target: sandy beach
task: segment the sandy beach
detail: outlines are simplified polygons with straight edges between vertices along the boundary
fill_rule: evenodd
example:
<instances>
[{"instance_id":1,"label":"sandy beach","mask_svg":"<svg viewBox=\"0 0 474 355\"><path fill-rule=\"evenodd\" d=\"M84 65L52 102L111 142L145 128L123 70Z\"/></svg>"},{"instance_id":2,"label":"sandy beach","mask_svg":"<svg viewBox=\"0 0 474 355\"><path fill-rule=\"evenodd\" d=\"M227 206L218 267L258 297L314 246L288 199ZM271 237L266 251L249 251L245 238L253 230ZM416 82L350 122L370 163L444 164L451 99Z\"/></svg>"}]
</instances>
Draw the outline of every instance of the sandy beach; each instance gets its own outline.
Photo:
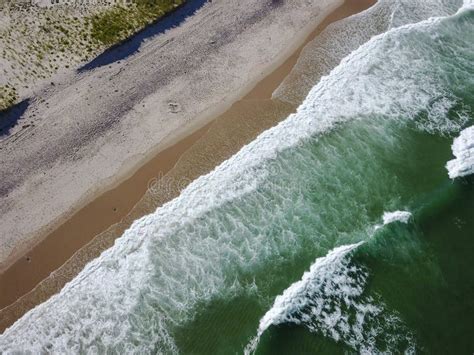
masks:
<instances>
[{"instance_id":1,"label":"sandy beach","mask_svg":"<svg viewBox=\"0 0 474 355\"><path fill-rule=\"evenodd\" d=\"M1 259L0 329L4 329L28 310L47 299L80 271L86 263L111 245L135 219L152 211L178 194L180 190L197 177L210 171L266 129L274 125L296 109L297 103L271 97L282 83L290 88L298 84L298 78L291 74L305 45L315 39L328 24L369 7L374 2L350 0L343 5L337 1L322 1L316 4L275 2L256 5L248 1L236 3L223 1L208 3L182 25L146 42L137 54L109 65L64 78L64 82L42 92L32 101L21 120L35 122L31 127L15 131L0 141L1 187Z\"/></svg>"}]
</instances>

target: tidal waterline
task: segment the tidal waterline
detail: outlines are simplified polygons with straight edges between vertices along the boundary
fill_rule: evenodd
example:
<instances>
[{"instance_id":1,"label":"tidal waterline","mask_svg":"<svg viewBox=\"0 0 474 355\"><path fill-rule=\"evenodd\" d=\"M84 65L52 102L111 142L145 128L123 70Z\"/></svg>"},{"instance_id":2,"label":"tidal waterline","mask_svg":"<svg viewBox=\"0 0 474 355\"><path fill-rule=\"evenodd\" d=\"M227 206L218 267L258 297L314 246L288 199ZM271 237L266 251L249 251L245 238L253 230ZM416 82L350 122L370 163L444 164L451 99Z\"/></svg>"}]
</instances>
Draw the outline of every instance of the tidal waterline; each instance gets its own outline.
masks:
<instances>
[{"instance_id":1,"label":"tidal waterline","mask_svg":"<svg viewBox=\"0 0 474 355\"><path fill-rule=\"evenodd\" d=\"M474 241L465 241L473 232L472 214L474 205L472 182L468 179L453 183L448 177L444 165L451 156L451 139L417 131L411 128L394 125L384 129L391 142L378 134L377 125L373 120L369 122L352 122L314 142L305 144L300 150L310 149L301 160L313 167L312 173L323 171L320 175L304 176L292 166L292 172L301 177L301 181L288 177L299 187L292 192L293 198L281 203L272 202L274 215L285 215L281 228L271 228L264 234L284 251L248 276L246 293L230 297L220 297L198 307L194 320L179 328L175 337L179 348L185 353L231 353L243 348L255 334L259 319L271 305L275 296L281 294L292 282L297 281L314 261L315 257L322 257L335 246L369 241L356 252L353 263L368 269L369 280L364 291L397 315L400 325L393 329L381 329L379 334L372 334L374 338L391 335L410 334L420 349L436 351L451 332L446 332L442 338L433 336L432 330L443 326L450 331L452 324L439 322L444 317L433 314L445 314L447 304L442 300L447 296L430 240L430 234L437 234L438 239L462 238L465 243L466 282L473 285L474 279L468 270L470 259L468 250L473 251ZM270 328L259 345L257 353L330 353L356 350L319 333L310 333L304 324L297 325L289 322ZM449 312L456 314L461 311L466 326L458 336L471 346L469 334L473 329L469 321L474 314L474 309L464 306L472 300L472 288L467 287L464 294L457 296L464 300ZM383 212L400 208L413 212L413 216L407 225L397 222L376 231L376 226L381 225ZM396 344L402 348L388 348L386 343L372 349L398 351L408 350L403 341ZM458 205L451 220L443 216L443 211ZM334 317L344 317L345 308L332 310ZM429 224L445 224L445 234ZM279 169L274 178L280 179L283 173ZM299 199L302 207L293 209ZM446 259L456 259L454 255L445 255ZM297 236L297 241L292 240L288 235ZM357 315L348 313L349 318Z\"/></svg>"},{"instance_id":2,"label":"tidal waterline","mask_svg":"<svg viewBox=\"0 0 474 355\"><path fill-rule=\"evenodd\" d=\"M283 166L272 167L277 172L273 178L292 192L291 207L297 206L300 198L306 214L287 217L283 235L269 232L268 238L285 239L285 233L298 235L298 251L292 262L289 254L262 270L260 278L254 274L255 287L264 295L281 293L277 282L280 278L297 280L314 258L329 249L330 242L321 245L327 238L337 245L369 240L357 252L353 262L362 264L371 274L369 287L363 291L393 310L391 323L378 322L366 313L362 314L332 305L325 310L332 318L326 333L320 331L324 326L313 320L307 310L288 316L284 322L271 329L258 349L258 353L320 352L331 353L350 350L365 351L443 351L468 352L474 345L470 339L473 328L469 321L474 314L472 303L474 277L465 271L461 287L448 288L446 278L456 274L453 270L472 270L468 251L463 261L439 266L439 259L456 261L456 255L442 255L444 248L435 251L430 243L432 237L449 245L449 239L458 237L465 250L473 251L474 243L466 240L473 232L474 197L472 193L472 182L469 178L451 182L444 165L452 158L451 146L453 133L471 123L472 87L469 76L465 76L466 83L462 89L453 86L449 92L457 91L455 100L442 109L434 108L443 96L432 99L427 109L414 112L404 126L400 121L387 122L387 118L364 117L362 121L349 123L318 139L304 143L302 147L281 153L281 157L289 167L290 176L286 182ZM244 298L215 302L182 331L183 336L180 348L187 352L210 352L222 350L231 352L240 346L225 348L223 344L239 343L236 331L228 323L239 318L238 324L255 323L253 316L262 312L254 294ZM386 226L374 237L373 225L379 222L384 211L404 207L415 215L408 225ZM472 30L472 12L458 16L456 27L464 21ZM347 328L348 339L333 330L341 320ZM458 316L462 323L458 332L452 330L452 324ZM387 317L386 311L376 310L374 317ZM361 324L354 324L346 319L362 317ZM455 294L461 301L449 309ZM443 214L455 206L460 206L448 217ZM273 288L265 289L268 277ZM278 198L285 194L282 190L276 189ZM438 228L441 223L445 227L442 234ZM447 78L446 82L455 83L454 78ZM307 334L308 327L317 334ZM208 335L220 333L218 339ZM343 346L344 340L348 340L350 346ZM215 330L208 332L210 323ZM300 222L309 229L300 228ZM453 69L452 62L445 64ZM273 199L271 206L278 206ZM320 319L321 314L313 311ZM330 224L328 229L320 228ZM302 301L296 301L296 308Z\"/></svg>"},{"instance_id":3,"label":"tidal waterline","mask_svg":"<svg viewBox=\"0 0 474 355\"><path fill-rule=\"evenodd\" d=\"M57 295L24 316L0 337L2 350L171 353L242 353L258 333L260 340L251 350L260 353L284 353L296 348L299 352L389 351L400 352L472 349L470 323L462 321L455 333L448 321L472 318L472 275L457 270L469 266L472 228L472 177L450 181L445 164L452 159L451 143L462 129L473 124L473 44L468 34L474 31L474 15L470 5L457 2L433 2L439 5L439 17L399 27L369 40L316 85L295 114L262 135L212 172L191 183L180 196L134 224L114 246L93 262ZM412 214L406 224L397 221L382 226L384 213L398 211ZM294 284L306 287L273 313L279 295L288 295ZM453 237L465 244L462 251L448 248ZM446 312L442 304L453 297L456 304ZM261 319L269 320L260 328Z\"/></svg>"}]
</instances>

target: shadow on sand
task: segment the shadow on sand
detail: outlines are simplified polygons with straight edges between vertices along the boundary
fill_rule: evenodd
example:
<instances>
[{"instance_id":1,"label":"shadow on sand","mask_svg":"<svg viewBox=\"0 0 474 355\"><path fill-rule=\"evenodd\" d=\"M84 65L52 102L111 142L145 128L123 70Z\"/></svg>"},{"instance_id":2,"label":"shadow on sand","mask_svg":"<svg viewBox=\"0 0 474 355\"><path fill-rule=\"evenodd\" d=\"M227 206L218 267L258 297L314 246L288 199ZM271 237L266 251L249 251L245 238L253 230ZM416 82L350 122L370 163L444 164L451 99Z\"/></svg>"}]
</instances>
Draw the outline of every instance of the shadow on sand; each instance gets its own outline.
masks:
<instances>
[{"instance_id":1,"label":"shadow on sand","mask_svg":"<svg viewBox=\"0 0 474 355\"><path fill-rule=\"evenodd\" d=\"M133 54L138 52L140 47L144 41L157 35L161 34L174 27L178 26L184 22L188 17L192 15L205 4L209 0L188 0L173 12L159 19L154 23L148 26L123 42L111 47L88 63L78 69L79 73L110 64L128 57ZM7 110L0 112L0 137L4 136L9 134L11 128L13 128L29 106L29 99L25 99Z\"/></svg>"},{"instance_id":2,"label":"shadow on sand","mask_svg":"<svg viewBox=\"0 0 474 355\"><path fill-rule=\"evenodd\" d=\"M4 111L0 111L0 137L4 136L9 134L10 129L16 125L18 121L27 109L29 105L29 99L26 99Z\"/></svg>"},{"instance_id":3,"label":"shadow on sand","mask_svg":"<svg viewBox=\"0 0 474 355\"><path fill-rule=\"evenodd\" d=\"M141 45L145 40L157 35L163 33L172 28L180 25L188 17L192 15L208 1L206 0L189 0L173 12L159 19L154 23L148 26L123 42L111 47L91 61L78 69L79 73L116 62L138 52Z\"/></svg>"}]
</instances>

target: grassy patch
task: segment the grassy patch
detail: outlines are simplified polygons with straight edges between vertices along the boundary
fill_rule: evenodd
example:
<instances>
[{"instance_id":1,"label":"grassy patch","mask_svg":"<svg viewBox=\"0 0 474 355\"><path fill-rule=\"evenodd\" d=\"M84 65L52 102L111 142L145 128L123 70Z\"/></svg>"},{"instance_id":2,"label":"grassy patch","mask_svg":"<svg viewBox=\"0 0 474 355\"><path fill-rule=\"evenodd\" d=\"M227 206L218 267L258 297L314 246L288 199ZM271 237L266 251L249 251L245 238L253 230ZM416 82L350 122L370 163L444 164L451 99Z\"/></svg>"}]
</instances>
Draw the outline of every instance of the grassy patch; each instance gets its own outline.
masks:
<instances>
[{"instance_id":1,"label":"grassy patch","mask_svg":"<svg viewBox=\"0 0 474 355\"><path fill-rule=\"evenodd\" d=\"M114 7L94 16L90 19L92 39L106 46L112 45L126 38L174 9L186 0L136 0L128 6L118 6Z\"/></svg>"},{"instance_id":2,"label":"grassy patch","mask_svg":"<svg viewBox=\"0 0 474 355\"><path fill-rule=\"evenodd\" d=\"M18 99L18 95L15 88L12 87L8 85L4 85L6 86L0 86L0 111L2 111L7 109L12 106L16 103Z\"/></svg>"},{"instance_id":3,"label":"grassy patch","mask_svg":"<svg viewBox=\"0 0 474 355\"><path fill-rule=\"evenodd\" d=\"M172 11L187 0L131 0L131 4L121 5L109 5L96 8L79 8L64 6L41 7L20 5L16 1L6 0L0 0L0 17L5 15L9 22L4 26L0 26L0 59L10 64L3 69L0 90L0 111L7 109L18 102L24 94L22 89L27 89L37 81L51 76L59 70L73 67L79 62L84 62L98 54L103 50L129 37L146 26Z\"/></svg>"}]
</instances>

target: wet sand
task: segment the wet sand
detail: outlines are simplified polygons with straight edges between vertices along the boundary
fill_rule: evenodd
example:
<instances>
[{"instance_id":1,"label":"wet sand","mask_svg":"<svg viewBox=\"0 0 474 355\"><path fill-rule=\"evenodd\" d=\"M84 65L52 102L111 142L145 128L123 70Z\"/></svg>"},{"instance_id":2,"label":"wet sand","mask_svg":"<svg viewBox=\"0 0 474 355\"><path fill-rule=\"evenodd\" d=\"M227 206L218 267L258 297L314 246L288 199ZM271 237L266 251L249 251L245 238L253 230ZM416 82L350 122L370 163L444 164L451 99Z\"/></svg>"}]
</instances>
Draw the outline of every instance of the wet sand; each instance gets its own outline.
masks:
<instances>
[{"instance_id":1,"label":"wet sand","mask_svg":"<svg viewBox=\"0 0 474 355\"><path fill-rule=\"evenodd\" d=\"M373 0L349 0L324 20L286 61L258 84L243 98L233 104L231 108L206 125L167 149L163 150L141 167L131 176L110 190L102 194L79 210L26 254L0 275L0 309L0 329L3 330L36 305L43 302L56 293L83 268L86 263L111 246L116 238L136 219L148 213L153 212L156 208L179 194L180 190L197 177L210 171L221 162L233 155L244 145L250 142L259 134L285 118L296 109L295 105L271 99L272 93L288 75L296 63L303 47L312 40L330 23L363 10L373 4Z\"/></svg>"}]
</instances>

